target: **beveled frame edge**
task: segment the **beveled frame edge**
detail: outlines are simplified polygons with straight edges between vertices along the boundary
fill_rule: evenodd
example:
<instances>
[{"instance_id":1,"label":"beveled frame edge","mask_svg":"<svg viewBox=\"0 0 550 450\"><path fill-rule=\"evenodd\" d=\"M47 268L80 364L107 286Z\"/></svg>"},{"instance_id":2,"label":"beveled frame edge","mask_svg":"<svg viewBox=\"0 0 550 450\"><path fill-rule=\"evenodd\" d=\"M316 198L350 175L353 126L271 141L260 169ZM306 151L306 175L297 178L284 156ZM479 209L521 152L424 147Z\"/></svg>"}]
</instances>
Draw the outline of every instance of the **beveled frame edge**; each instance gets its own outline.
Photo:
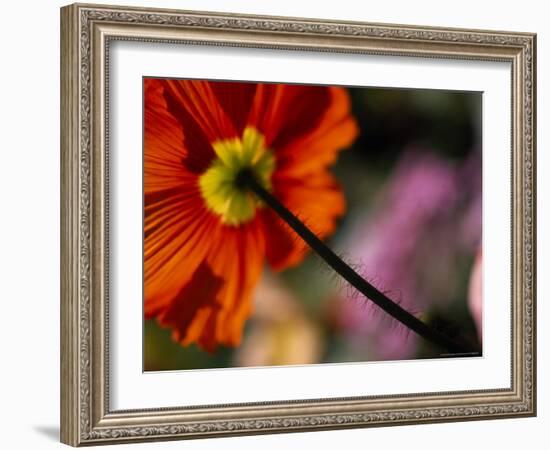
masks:
<instances>
[{"instance_id":1,"label":"beveled frame edge","mask_svg":"<svg viewBox=\"0 0 550 450\"><path fill-rule=\"evenodd\" d=\"M300 431L525 416L536 415L535 247L536 243L535 100L536 34L377 24L306 19L75 4L61 9L61 423L61 441L74 446L135 441ZM106 226L107 190L107 150L105 144L108 128L105 104L107 83L105 78L109 42L113 39L126 39L181 42L236 46L507 61L512 64L512 345L512 385L510 389L469 392L412 394L383 397L260 403L256 404L132 411L110 411L108 407L108 348L106 288L108 284Z\"/></svg>"}]
</instances>

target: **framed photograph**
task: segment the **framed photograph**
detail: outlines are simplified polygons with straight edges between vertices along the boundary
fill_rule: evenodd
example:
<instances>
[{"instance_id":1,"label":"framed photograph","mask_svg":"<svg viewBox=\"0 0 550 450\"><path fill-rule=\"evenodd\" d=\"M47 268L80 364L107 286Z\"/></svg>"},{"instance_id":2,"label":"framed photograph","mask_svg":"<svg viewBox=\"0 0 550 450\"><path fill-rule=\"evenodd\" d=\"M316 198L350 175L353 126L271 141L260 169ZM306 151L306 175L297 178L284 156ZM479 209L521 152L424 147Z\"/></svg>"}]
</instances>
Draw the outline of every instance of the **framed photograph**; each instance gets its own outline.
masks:
<instances>
[{"instance_id":1,"label":"framed photograph","mask_svg":"<svg viewBox=\"0 0 550 450\"><path fill-rule=\"evenodd\" d=\"M535 280L535 144L536 35L529 33L454 29L76 4L61 8L61 218L62 232L61 265L61 441L69 445L83 445L529 416L536 415Z\"/></svg>"}]
</instances>

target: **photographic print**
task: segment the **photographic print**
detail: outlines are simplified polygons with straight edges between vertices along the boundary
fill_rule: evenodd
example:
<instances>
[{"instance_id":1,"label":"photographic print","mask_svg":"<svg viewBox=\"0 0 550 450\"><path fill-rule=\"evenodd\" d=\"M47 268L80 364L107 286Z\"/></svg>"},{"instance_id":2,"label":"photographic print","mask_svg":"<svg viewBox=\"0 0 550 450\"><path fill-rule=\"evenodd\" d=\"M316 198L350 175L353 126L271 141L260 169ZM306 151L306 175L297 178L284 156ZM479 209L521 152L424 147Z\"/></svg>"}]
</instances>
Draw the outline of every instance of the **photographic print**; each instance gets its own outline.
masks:
<instances>
[{"instance_id":1,"label":"photographic print","mask_svg":"<svg viewBox=\"0 0 550 450\"><path fill-rule=\"evenodd\" d=\"M144 125L144 226L143 230L144 320L144 371L339 363L482 356L482 198L481 93L477 92L176 79L143 78Z\"/></svg>"}]
</instances>

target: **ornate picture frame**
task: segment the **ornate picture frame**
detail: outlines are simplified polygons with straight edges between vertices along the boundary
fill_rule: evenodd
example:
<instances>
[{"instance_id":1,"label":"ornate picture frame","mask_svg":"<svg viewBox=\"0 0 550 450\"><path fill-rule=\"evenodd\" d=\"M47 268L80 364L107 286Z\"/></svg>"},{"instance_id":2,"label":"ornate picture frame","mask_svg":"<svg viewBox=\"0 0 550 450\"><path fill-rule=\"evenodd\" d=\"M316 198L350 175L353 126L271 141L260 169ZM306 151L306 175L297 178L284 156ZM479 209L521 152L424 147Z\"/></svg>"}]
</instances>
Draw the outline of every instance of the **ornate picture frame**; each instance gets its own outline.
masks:
<instances>
[{"instance_id":1,"label":"ornate picture frame","mask_svg":"<svg viewBox=\"0 0 550 450\"><path fill-rule=\"evenodd\" d=\"M528 33L438 28L244 15L75 4L61 8L61 441L73 446L158 440L306 431L375 426L534 416L536 412L536 157L536 35ZM233 47L453 60L506 62L511 66L511 148L507 154L511 156L510 190L511 194L511 323L510 386L506 388L327 398L320 399L244 402L201 406L183 405L177 407L115 410L110 406L109 368L112 356L109 351L109 176L109 69L110 47L114 41L125 41Z\"/></svg>"}]
</instances>

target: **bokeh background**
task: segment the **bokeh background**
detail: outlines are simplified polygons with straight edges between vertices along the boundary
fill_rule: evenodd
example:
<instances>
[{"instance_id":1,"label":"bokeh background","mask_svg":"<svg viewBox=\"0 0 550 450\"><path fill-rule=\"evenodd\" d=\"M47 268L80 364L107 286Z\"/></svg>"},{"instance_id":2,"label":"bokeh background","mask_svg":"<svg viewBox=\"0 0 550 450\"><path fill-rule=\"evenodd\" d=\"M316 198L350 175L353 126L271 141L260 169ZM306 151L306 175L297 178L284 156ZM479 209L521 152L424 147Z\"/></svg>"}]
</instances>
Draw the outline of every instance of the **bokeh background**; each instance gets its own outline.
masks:
<instances>
[{"instance_id":1,"label":"bokeh background","mask_svg":"<svg viewBox=\"0 0 550 450\"><path fill-rule=\"evenodd\" d=\"M351 148L342 152L332 169L345 193L348 208L336 231L327 243L368 280L405 308L447 335L468 342L481 351L482 175L481 139L482 93L409 89L349 88L355 116L360 128L360 135ZM148 371L391 360L441 357L440 352L394 321L338 278L315 256L311 254L297 267L277 274L266 268L255 293L255 312L247 322L242 345L237 348L220 348L212 355L194 345L183 347L172 340L170 330L160 328L153 319L144 321L144 370Z\"/></svg>"}]
</instances>

